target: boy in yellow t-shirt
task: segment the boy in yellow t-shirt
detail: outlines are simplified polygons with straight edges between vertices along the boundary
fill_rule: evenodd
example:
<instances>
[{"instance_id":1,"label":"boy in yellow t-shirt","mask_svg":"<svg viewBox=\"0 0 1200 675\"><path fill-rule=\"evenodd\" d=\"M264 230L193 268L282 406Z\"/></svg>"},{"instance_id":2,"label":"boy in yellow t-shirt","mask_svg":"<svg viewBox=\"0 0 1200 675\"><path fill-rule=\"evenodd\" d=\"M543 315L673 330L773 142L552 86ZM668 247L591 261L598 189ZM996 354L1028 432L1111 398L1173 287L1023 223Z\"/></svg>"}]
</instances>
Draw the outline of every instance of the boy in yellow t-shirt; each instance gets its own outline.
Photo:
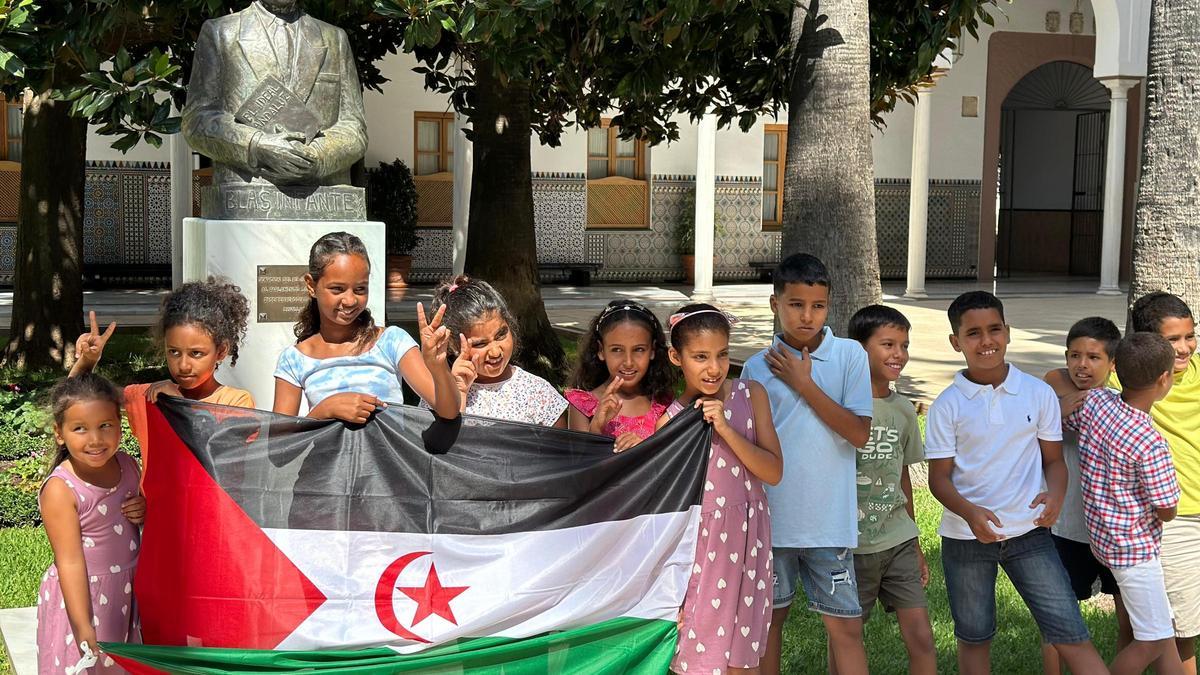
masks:
<instances>
[{"instance_id":1,"label":"boy in yellow t-shirt","mask_svg":"<svg viewBox=\"0 0 1200 675\"><path fill-rule=\"evenodd\" d=\"M1200 574L1195 573L1200 567L1200 354L1196 353L1197 344L1193 314L1185 302L1175 295L1157 291L1142 297L1134 304L1131 314L1132 330L1158 333L1169 341L1175 352L1173 386L1168 395L1154 405L1151 411L1153 423L1169 444L1181 492L1176 520L1164 524L1161 556L1167 590L1175 622L1176 641L1185 672L1196 674L1195 639L1200 633Z\"/></svg>"}]
</instances>

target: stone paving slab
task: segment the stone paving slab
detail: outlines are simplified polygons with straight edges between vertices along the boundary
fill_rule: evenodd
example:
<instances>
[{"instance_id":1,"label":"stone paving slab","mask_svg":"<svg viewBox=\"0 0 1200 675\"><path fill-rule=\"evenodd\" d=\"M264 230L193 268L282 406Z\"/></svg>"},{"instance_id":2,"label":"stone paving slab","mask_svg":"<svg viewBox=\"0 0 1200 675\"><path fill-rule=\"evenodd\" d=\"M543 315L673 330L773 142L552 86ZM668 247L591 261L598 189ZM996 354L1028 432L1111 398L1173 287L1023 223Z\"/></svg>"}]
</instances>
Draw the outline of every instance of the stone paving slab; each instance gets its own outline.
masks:
<instances>
[{"instance_id":1,"label":"stone paving slab","mask_svg":"<svg viewBox=\"0 0 1200 675\"><path fill-rule=\"evenodd\" d=\"M8 654L9 665L14 675L37 675L37 665L35 649L36 643L36 607L0 609L0 637Z\"/></svg>"},{"instance_id":2,"label":"stone paving slab","mask_svg":"<svg viewBox=\"0 0 1200 675\"><path fill-rule=\"evenodd\" d=\"M1101 296L1094 293L1094 282L1042 283L1012 283L998 290L1006 308L1006 319L1012 327L1009 360L1025 371L1040 377L1045 371L1062 365L1066 334L1072 322L1087 316L1105 316L1124 328L1126 296ZM930 403L965 364L949 343L950 328L945 311L954 297L968 290L992 288L966 282L957 284L943 283L930 289L934 297L919 301L898 297L899 287L885 285L884 303L903 312L912 324L910 360L898 388L919 402ZM663 321L677 308L691 301L682 288L622 286L612 285L574 289L546 286L545 302L552 324L570 332L584 332L592 318L611 300L622 296L642 302ZM773 335L773 318L769 308L770 284L730 284L715 288L716 304L742 319L731 335L731 358L737 365L770 343ZM388 301L389 316L415 313L416 301L428 302L432 295L430 289L415 289L402 298Z\"/></svg>"}]
</instances>

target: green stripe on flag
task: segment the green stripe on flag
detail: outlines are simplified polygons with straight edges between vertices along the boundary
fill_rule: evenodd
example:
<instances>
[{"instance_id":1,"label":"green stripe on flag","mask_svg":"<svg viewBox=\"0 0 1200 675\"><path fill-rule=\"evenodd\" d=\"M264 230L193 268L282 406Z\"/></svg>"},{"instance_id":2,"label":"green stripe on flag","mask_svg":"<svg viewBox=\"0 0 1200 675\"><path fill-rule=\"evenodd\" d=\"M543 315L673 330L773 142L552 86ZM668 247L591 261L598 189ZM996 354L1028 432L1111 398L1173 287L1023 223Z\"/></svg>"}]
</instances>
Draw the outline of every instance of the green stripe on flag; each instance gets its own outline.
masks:
<instances>
[{"instance_id":1,"label":"green stripe on flag","mask_svg":"<svg viewBox=\"0 0 1200 675\"><path fill-rule=\"evenodd\" d=\"M102 643L101 648L111 655L131 659L164 672L184 675L199 674L277 673L301 671L327 673L379 673L438 672L468 675L515 675L555 673L586 674L614 673L666 673L673 656L678 628L672 621L619 618L578 629L551 633L528 639L478 638L435 647L417 654L402 655L385 648L351 651L286 651L177 647L108 643Z\"/></svg>"}]
</instances>

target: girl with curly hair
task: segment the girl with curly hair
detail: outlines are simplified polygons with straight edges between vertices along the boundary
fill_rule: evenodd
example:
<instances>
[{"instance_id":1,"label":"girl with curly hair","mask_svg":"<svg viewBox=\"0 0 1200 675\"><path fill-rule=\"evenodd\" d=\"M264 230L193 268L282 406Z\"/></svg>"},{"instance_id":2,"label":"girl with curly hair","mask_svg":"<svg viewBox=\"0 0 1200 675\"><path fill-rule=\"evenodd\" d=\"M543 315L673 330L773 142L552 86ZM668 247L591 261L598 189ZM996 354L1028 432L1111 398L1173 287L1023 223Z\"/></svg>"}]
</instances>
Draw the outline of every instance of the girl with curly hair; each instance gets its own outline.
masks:
<instances>
[{"instance_id":1,"label":"girl with curly hair","mask_svg":"<svg viewBox=\"0 0 1200 675\"><path fill-rule=\"evenodd\" d=\"M256 404L248 391L221 384L216 377L217 370L226 359L235 365L239 355L239 346L245 335L249 313L249 303L238 287L227 280L211 277L207 281L186 283L165 297L160 314L153 331L165 357L170 379L152 383L132 384L124 388L125 411L132 431L145 452L147 445L147 403L164 394L220 405L253 408ZM70 373L71 377L90 372L97 366L107 342L117 327L113 321L104 332L99 332L95 312L89 312L90 332L80 335L76 343L76 361Z\"/></svg>"}]
</instances>

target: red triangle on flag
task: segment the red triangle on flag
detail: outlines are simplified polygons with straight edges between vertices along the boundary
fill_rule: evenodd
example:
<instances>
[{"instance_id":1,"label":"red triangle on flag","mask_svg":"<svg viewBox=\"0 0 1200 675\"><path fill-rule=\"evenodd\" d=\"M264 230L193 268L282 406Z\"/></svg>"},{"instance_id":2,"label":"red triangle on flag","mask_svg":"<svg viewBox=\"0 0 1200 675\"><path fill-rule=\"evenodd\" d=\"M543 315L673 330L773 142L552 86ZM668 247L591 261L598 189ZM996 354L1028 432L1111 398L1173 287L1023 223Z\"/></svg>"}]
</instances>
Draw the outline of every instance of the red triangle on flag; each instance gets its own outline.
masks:
<instances>
[{"instance_id":1,"label":"red triangle on flag","mask_svg":"<svg viewBox=\"0 0 1200 675\"><path fill-rule=\"evenodd\" d=\"M203 467L154 405L148 407L148 434L155 459L143 485L147 503L147 515L134 586L142 621L144 643L162 645L273 649L326 601L326 597L247 515Z\"/></svg>"}]
</instances>

